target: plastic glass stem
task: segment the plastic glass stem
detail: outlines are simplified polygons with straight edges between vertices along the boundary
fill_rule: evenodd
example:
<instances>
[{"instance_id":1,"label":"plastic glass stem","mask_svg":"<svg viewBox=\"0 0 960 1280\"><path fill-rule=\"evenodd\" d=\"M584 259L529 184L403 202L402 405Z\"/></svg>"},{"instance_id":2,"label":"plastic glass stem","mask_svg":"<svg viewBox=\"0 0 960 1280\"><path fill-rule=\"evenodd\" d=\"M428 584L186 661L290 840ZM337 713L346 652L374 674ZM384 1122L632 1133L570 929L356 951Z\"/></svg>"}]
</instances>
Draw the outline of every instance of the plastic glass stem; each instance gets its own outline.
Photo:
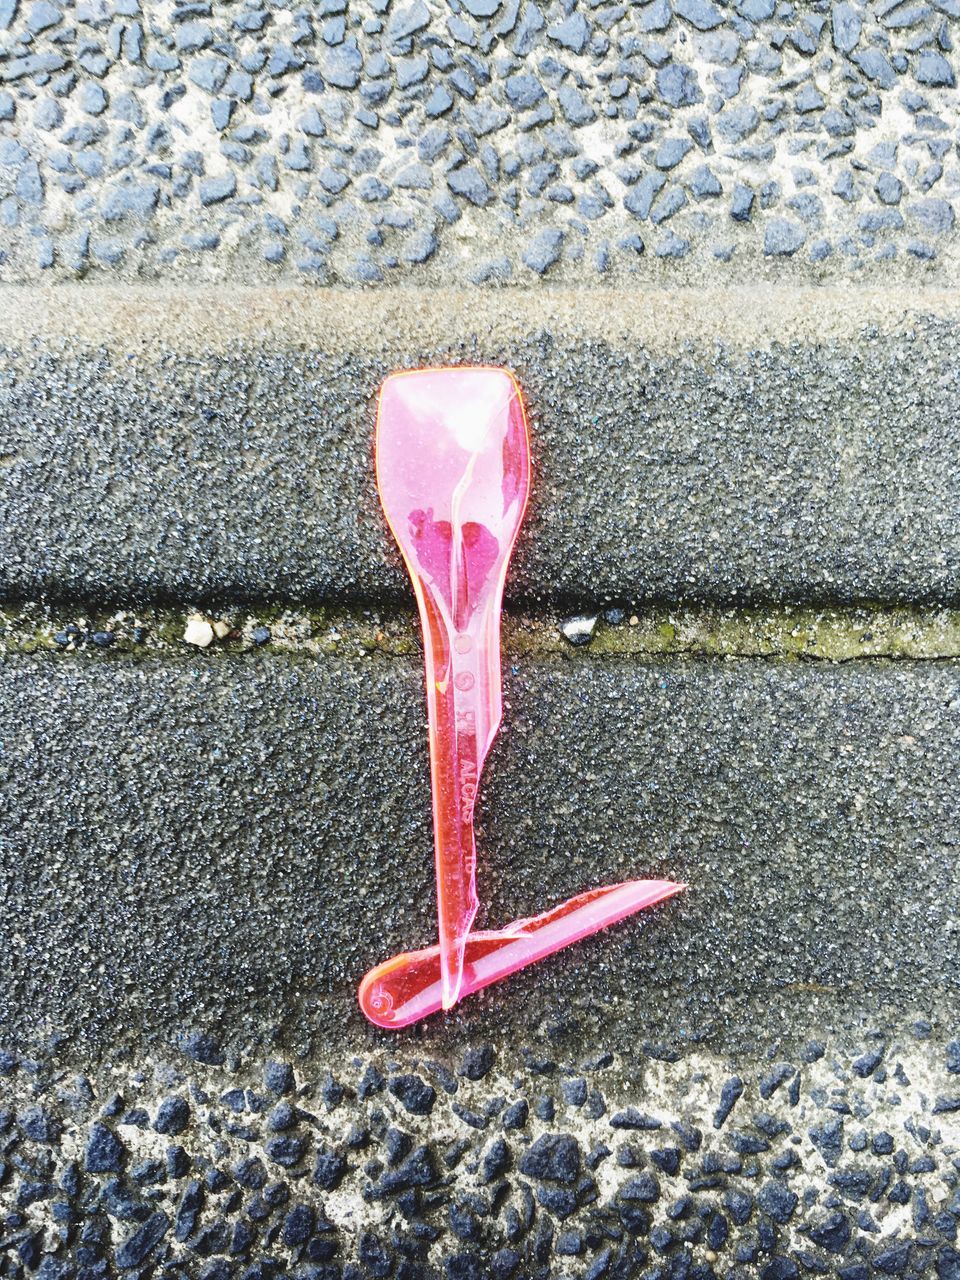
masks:
<instances>
[{"instance_id":1,"label":"plastic glass stem","mask_svg":"<svg viewBox=\"0 0 960 1280\"><path fill-rule=\"evenodd\" d=\"M477 912L473 815L480 773L501 719L500 618L503 589L509 559L524 514L530 483L529 448L524 410L518 386L510 374L497 368L454 368L395 373L384 382L380 396L376 443L377 482L383 508L412 579L420 615L424 644L435 845L442 1007L449 1010L460 996L465 941Z\"/></svg>"}]
</instances>

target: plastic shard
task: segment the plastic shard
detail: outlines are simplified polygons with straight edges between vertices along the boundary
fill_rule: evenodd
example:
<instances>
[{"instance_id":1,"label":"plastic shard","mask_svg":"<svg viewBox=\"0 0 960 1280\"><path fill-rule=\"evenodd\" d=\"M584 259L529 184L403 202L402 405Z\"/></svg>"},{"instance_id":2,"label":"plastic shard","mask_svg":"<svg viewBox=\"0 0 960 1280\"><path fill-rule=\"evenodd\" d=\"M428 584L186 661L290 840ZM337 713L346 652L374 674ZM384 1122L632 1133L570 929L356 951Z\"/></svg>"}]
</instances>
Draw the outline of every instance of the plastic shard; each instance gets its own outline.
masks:
<instances>
[{"instance_id":1,"label":"plastic shard","mask_svg":"<svg viewBox=\"0 0 960 1280\"><path fill-rule=\"evenodd\" d=\"M376 441L377 482L383 508L415 587L424 640L431 770L443 1008L450 1008L459 998L465 941L477 911L473 814L479 776L501 719L500 611L507 566L527 502L530 474L527 431L520 391L510 374L495 368L457 368L400 373L388 377L381 390Z\"/></svg>"},{"instance_id":2,"label":"plastic shard","mask_svg":"<svg viewBox=\"0 0 960 1280\"><path fill-rule=\"evenodd\" d=\"M496 931L470 932L478 908L473 814L480 774L501 720L500 617L506 571L526 507L530 484L529 444L523 403L517 381L505 370L486 366L408 371L388 376L381 389L376 431L376 473L382 506L411 578L418 605L424 641L438 911L438 943L432 948L395 957L371 971L360 984L359 999L365 1014L380 1026L401 1027L439 1009L450 1009L460 998L616 921L679 892L684 887L668 881L630 881L589 891L541 915Z\"/></svg>"},{"instance_id":3,"label":"plastic shard","mask_svg":"<svg viewBox=\"0 0 960 1280\"><path fill-rule=\"evenodd\" d=\"M646 908L671 898L687 887L673 881L641 880L612 885L574 897L540 916L514 922L503 929L470 933L466 943L461 998L472 994L565 947ZM365 1015L377 1025L389 1029L399 1029L442 1009L439 950L437 945L419 951L400 954L369 971L360 985L359 1000Z\"/></svg>"}]
</instances>

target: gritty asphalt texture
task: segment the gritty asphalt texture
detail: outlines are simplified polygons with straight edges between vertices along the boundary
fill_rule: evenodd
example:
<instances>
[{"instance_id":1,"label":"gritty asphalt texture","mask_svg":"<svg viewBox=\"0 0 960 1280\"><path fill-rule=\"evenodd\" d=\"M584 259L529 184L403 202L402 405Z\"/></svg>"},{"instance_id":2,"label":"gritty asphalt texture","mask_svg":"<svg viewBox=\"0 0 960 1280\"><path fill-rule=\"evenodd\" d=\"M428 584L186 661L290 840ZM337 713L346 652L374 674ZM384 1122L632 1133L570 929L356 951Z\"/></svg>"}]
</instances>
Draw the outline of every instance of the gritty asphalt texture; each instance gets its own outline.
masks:
<instances>
[{"instance_id":1,"label":"gritty asphalt texture","mask_svg":"<svg viewBox=\"0 0 960 1280\"><path fill-rule=\"evenodd\" d=\"M216 352L186 345L97 345L95 339L39 338L4 350L0 379L0 592L19 600L48 596L105 604L110 600L408 600L410 589L377 504L371 445L377 388L391 366L448 360L502 362L517 371L530 411L535 473L532 501L508 581L508 597L534 603L695 599L952 602L960 596L960 326L951 318L930 316L895 334L864 325L842 342L773 335L745 347L692 339L681 348L555 336L546 327L503 341L494 338L395 351L341 346L336 332L298 346L285 341L229 342Z\"/></svg>"},{"instance_id":2,"label":"gritty asphalt texture","mask_svg":"<svg viewBox=\"0 0 960 1280\"><path fill-rule=\"evenodd\" d=\"M753 273L770 264L835 275L954 267L960 173L952 145L958 122L955 44L960 16L955 0L791 3L786 0L648 0L639 4L457 0L448 7L422 0L326 0L311 9L198 0L159 12L134 0L64 4L48 0L2 0L0 19L0 273L6 280L93 275L285 279L377 285L406 277L481 282L669 275L699 264L710 272Z\"/></svg>"},{"instance_id":3,"label":"gritty asphalt texture","mask_svg":"<svg viewBox=\"0 0 960 1280\"><path fill-rule=\"evenodd\" d=\"M5 1276L102 1280L114 1275L209 1280L365 1280L390 1277L402 1280L794 1280L809 1274L859 1280L890 1276L952 1280L957 1274L960 1042L932 1039L930 1024L919 1021L893 1039L867 1032L843 1052L811 1037L794 1053L735 1073L721 1062L648 1060L625 1078L623 1061L608 1051L584 1061L560 1046L525 1058L482 1041L441 1058L370 1056L303 1062L278 1055L229 1062L215 1039L194 1033L146 1073L117 1059L99 1072L79 1072L53 1058L37 1061L0 1053L0 1201L5 1211L1 1251Z\"/></svg>"},{"instance_id":4,"label":"gritty asphalt texture","mask_svg":"<svg viewBox=\"0 0 960 1280\"><path fill-rule=\"evenodd\" d=\"M494 747L478 805L480 926L531 914L575 892L632 875L678 878L693 886L684 898L560 955L463 1006L454 1016L396 1036L367 1029L355 1005L355 984L370 965L434 937L433 880L421 669L413 658L307 659L264 652L243 657L8 657L2 662L2 863L7 975L2 989L2 1026L12 1047L45 1046L49 1036L79 1054L133 1044L141 1055L189 1022L239 1047L279 1037L303 1052L349 1043L455 1045L477 1035L516 1045L551 1022L566 1028L586 1055L591 1044L635 1049L645 1040L747 1053L857 1026L956 1016L959 975L956 940L960 817L955 779L960 736L960 667L955 663L772 664L761 661L517 661L507 670L505 731Z\"/></svg>"}]
</instances>

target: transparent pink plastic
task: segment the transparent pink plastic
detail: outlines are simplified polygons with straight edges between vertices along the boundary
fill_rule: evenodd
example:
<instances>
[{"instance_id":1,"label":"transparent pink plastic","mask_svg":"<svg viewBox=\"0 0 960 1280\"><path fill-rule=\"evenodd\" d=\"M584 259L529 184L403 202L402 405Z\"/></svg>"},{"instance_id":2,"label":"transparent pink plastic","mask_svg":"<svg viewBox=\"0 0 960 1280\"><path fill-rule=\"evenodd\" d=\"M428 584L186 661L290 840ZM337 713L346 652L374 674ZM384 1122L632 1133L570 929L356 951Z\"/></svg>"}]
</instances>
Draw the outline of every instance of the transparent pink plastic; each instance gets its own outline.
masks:
<instances>
[{"instance_id":1,"label":"transparent pink plastic","mask_svg":"<svg viewBox=\"0 0 960 1280\"><path fill-rule=\"evenodd\" d=\"M494 983L531 964L638 911L664 901L682 891L686 885L662 880L637 880L586 892L539 916L514 922L501 930L471 932L466 941L460 999ZM387 1029L399 1029L442 1009L439 946L433 946L420 951L400 954L370 970L359 987L359 1000L364 1013L374 1024Z\"/></svg>"},{"instance_id":2,"label":"transparent pink plastic","mask_svg":"<svg viewBox=\"0 0 960 1280\"><path fill-rule=\"evenodd\" d=\"M501 719L500 614L507 567L526 506L530 483L529 445L522 397L513 376L499 368L476 367L420 370L390 375L381 388L376 435L377 484L384 512L404 558L417 598L424 641L438 911L438 945L425 951L401 955L370 972L358 992L365 1014L381 1026L402 1026L440 1008L449 1009L463 996L679 890L670 882L631 881L582 895L548 913L494 932L470 933L477 909L473 815L480 774Z\"/></svg>"}]
</instances>

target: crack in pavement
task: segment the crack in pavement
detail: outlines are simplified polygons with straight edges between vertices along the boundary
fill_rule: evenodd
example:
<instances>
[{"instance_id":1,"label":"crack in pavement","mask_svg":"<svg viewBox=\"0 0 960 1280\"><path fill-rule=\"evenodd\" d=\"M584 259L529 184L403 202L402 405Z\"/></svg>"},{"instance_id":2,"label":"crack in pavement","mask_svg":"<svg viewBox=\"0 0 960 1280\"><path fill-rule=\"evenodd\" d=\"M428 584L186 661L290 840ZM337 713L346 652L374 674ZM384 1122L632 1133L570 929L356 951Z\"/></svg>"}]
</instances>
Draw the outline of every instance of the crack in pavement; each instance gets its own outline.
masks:
<instances>
[{"instance_id":1,"label":"crack in pavement","mask_svg":"<svg viewBox=\"0 0 960 1280\"><path fill-rule=\"evenodd\" d=\"M713 658L760 657L838 662L877 658L929 660L960 658L960 609L944 606L867 603L855 606L805 605L723 607L680 604L598 609L590 604L568 614L506 611L503 622L503 652L508 659L593 657L642 659L677 656ZM9 605L0 611L0 654L82 654L90 658L139 653L181 655L207 648L227 658L258 650L321 656L380 655L403 658L420 652L420 629L413 610L356 603L331 608L238 604L201 608L191 606L99 609L76 603Z\"/></svg>"}]
</instances>

